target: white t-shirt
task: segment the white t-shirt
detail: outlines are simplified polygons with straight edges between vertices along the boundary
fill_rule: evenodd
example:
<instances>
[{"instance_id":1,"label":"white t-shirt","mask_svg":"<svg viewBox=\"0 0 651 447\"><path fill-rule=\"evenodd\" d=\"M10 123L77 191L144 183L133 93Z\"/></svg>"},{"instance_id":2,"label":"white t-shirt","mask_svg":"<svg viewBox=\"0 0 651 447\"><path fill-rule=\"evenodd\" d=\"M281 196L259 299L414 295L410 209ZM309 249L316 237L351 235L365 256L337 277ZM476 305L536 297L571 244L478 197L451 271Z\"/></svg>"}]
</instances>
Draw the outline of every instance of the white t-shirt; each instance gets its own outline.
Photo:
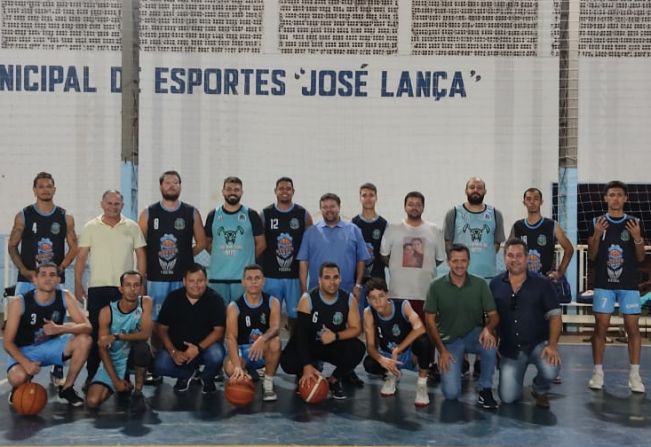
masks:
<instances>
[{"instance_id":1,"label":"white t-shirt","mask_svg":"<svg viewBox=\"0 0 651 447\"><path fill-rule=\"evenodd\" d=\"M415 227L404 222L389 225L382 239L380 250L381 255L390 256L389 265L389 293L392 298L397 298L421 300L425 300L430 283L436 277L436 261L443 262L445 258L445 246L442 232L435 224L425 221L420 225Z\"/></svg>"}]
</instances>

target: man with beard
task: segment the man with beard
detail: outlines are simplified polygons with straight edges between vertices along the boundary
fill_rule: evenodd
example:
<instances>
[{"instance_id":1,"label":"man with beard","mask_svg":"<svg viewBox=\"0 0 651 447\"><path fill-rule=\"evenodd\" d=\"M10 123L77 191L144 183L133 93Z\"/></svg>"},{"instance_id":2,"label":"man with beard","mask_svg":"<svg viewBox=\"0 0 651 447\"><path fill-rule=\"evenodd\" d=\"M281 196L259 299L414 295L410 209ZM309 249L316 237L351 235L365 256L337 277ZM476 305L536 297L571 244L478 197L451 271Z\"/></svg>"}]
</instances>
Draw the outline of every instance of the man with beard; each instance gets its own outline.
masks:
<instances>
[{"instance_id":1,"label":"man with beard","mask_svg":"<svg viewBox=\"0 0 651 447\"><path fill-rule=\"evenodd\" d=\"M290 328L292 328L297 317L296 310L301 293L299 278L299 264L296 258L304 233L312 224L312 218L308 211L300 205L293 203L294 188L292 179L288 177L282 177L277 180L274 192L276 196L276 203L265 208L261 214L261 218L263 223L266 247L262 257L262 264L265 274L264 292L279 299L284 300Z\"/></svg>"},{"instance_id":2,"label":"man with beard","mask_svg":"<svg viewBox=\"0 0 651 447\"><path fill-rule=\"evenodd\" d=\"M19 271L14 295L21 295L34 289L33 282L36 266L51 262L56 263L60 279L60 285L65 282L64 271L73 262L78 250L73 218L66 210L55 205L52 201L56 191L55 183L52 175L46 172L39 172L33 180L33 191L37 201L32 205L27 206L16 214L8 243L8 253ZM54 365L51 371L51 381L56 386L61 386L64 382L62 366ZM65 250L66 241L68 246L67 254Z\"/></svg>"},{"instance_id":3,"label":"man with beard","mask_svg":"<svg viewBox=\"0 0 651 447\"><path fill-rule=\"evenodd\" d=\"M167 295L174 290L181 288L184 273L194 261L194 257L206 247L206 240L201 215L196 208L179 200L181 189L181 177L177 171L166 171L160 176L159 181L162 200L151 205L142 211L139 217L139 225L146 239L147 245L147 289L149 296L153 299L152 318L155 323ZM156 352L161 344L156 334L152 339L152 345ZM156 378L148 377L148 383L157 383ZM195 242L193 247L193 237Z\"/></svg>"},{"instance_id":4,"label":"man with beard","mask_svg":"<svg viewBox=\"0 0 651 447\"><path fill-rule=\"evenodd\" d=\"M210 287L216 291L224 300L226 304L239 298L244 292L241 282L244 266L255 263L255 258L261 255L266 247L264 231L260 217L256 211L245 206L240 203L243 192L241 179L237 177L228 177L224 180L222 192L224 199L224 204L209 213L205 225L205 231L207 238L207 249L211 254L208 272Z\"/></svg>"},{"instance_id":5,"label":"man with beard","mask_svg":"<svg viewBox=\"0 0 651 447\"><path fill-rule=\"evenodd\" d=\"M462 244L470 250L470 264L467 272L481 277L488 281L496 275L496 254L499 250L501 242L505 242L502 213L492 206L483 203L486 192L485 182L481 178L473 177L467 181L465 191L467 198L466 202L449 210L445 217L444 234L447 251L454 244ZM477 358L473 370L474 377L478 378L480 374L479 360ZM469 372L469 363L464 359L463 374Z\"/></svg>"},{"instance_id":6,"label":"man with beard","mask_svg":"<svg viewBox=\"0 0 651 447\"><path fill-rule=\"evenodd\" d=\"M465 191L468 201L449 210L445 217L444 234L447 250L455 242L469 247L471 260L468 272L488 280L496 275L496 254L501 244L505 239L502 213L492 206L483 203L486 192L485 182L481 178L473 177L467 181Z\"/></svg>"},{"instance_id":7,"label":"man with beard","mask_svg":"<svg viewBox=\"0 0 651 447\"><path fill-rule=\"evenodd\" d=\"M593 302L593 311L595 318L595 329L592 342L594 368L592 377L589 381L589 389L602 390L604 383L603 361L607 331L615 303L618 301L628 339L628 348L630 367L628 385L633 393L645 393L645 387L641 379L639 371L640 367L641 339L639 328L639 316L641 312L640 295L638 290L639 276L638 265L645 260L645 248L643 232L639 219L625 213L624 207L628 197L626 185L620 181L610 181L605 188L604 199L607 205L607 213L594 219L592 223L592 234L588 241L588 258L595 264L595 288Z\"/></svg>"},{"instance_id":8,"label":"man with beard","mask_svg":"<svg viewBox=\"0 0 651 447\"><path fill-rule=\"evenodd\" d=\"M360 229L354 223L343 221L340 217L340 199L336 194L326 193L320 197L320 208L323 219L308 229L305 234L298 254L299 266L299 275L302 293L306 293L318 286L320 266L325 263L334 263L338 268L342 289L352 294L355 299L355 305L359 308L359 300L362 289L362 279L369 254ZM363 387L363 381L352 371L343 377L344 381L358 387Z\"/></svg>"},{"instance_id":9,"label":"man with beard","mask_svg":"<svg viewBox=\"0 0 651 447\"><path fill-rule=\"evenodd\" d=\"M92 334L94 342L87 363L88 381L94 376L100 363L97 341L98 341L99 318L100 310L112 302L119 300L121 296L119 289L122 272L134 270L134 252L137 262L137 269L143 276L146 271L146 261L145 240L137 223L121 214L124 204L122 194L116 190L107 190L102 196L101 206L104 213L85 224L79 243L79 251L75 267L75 295L81 303L87 297L87 307L89 319L93 328ZM82 280L87 261L90 256L90 274L87 295L84 288Z\"/></svg>"},{"instance_id":10,"label":"man with beard","mask_svg":"<svg viewBox=\"0 0 651 447\"><path fill-rule=\"evenodd\" d=\"M389 225L382 239L380 253L384 258L389 267L389 297L396 299L404 299L409 300L411 306L424 322L423 306L430 283L436 276L436 267L445 260L445 250L442 232L434 223L422 219L425 199L423 194L417 191L411 191L404 198L405 221Z\"/></svg>"}]
</instances>

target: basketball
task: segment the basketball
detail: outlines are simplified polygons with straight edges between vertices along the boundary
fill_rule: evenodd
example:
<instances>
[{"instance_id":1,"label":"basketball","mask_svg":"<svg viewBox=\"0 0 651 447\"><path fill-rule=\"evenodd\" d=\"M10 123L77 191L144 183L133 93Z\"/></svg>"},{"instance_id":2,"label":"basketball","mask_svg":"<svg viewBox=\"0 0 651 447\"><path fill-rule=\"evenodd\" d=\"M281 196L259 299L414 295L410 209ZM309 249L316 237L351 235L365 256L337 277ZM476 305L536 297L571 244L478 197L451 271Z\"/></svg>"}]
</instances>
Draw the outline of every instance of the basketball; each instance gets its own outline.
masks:
<instances>
[{"instance_id":1,"label":"basketball","mask_svg":"<svg viewBox=\"0 0 651 447\"><path fill-rule=\"evenodd\" d=\"M303 400L308 403L319 403L327 399L329 391L329 385L327 381L323 376L319 376L318 380L311 380L302 384L299 389L299 392Z\"/></svg>"},{"instance_id":2,"label":"basketball","mask_svg":"<svg viewBox=\"0 0 651 447\"><path fill-rule=\"evenodd\" d=\"M255 386L251 379L247 378L236 382L227 381L225 385L225 397L228 402L235 406L244 406L249 404L254 400L255 394Z\"/></svg>"},{"instance_id":3,"label":"basketball","mask_svg":"<svg viewBox=\"0 0 651 447\"><path fill-rule=\"evenodd\" d=\"M12 400L12 404L17 413L28 416L38 414L45 406L48 400L46 391L44 387L36 383L28 382L17 387L13 394Z\"/></svg>"}]
</instances>

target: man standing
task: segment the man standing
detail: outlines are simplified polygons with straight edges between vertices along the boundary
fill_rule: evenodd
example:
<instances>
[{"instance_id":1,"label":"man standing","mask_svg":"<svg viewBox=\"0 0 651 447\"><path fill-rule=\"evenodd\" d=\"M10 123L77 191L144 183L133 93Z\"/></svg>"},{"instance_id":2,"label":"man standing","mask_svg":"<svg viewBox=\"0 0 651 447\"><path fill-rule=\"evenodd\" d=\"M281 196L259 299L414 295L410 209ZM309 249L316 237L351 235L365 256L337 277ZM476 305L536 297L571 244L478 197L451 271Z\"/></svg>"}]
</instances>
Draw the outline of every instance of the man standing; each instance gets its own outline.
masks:
<instances>
[{"instance_id":1,"label":"man standing","mask_svg":"<svg viewBox=\"0 0 651 447\"><path fill-rule=\"evenodd\" d=\"M370 305L364 311L364 329L368 355L364 360L364 369L371 374L384 374L384 383L380 392L382 396L391 396L395 394L397 381L401 374L401 368L414 369L412 357L417 357L418 376L416 388L415 406L420 407L427 406L430 401L427 392L427 377L432 359L433 348L426 334L425 326L419 316L413 310L407 300L395 300L389 298L388 289L384 280L380 278L371 278L366 285L368 300Z\"/></svg>"},{"instance_id":2,"label":"man standing","mask_svg":"<svg viewBox=\"0 0 651 447\"><path fill-rule=\"evenodd\" d=\"M318 286L320 266L325 262L335 263L340 269L341 288L353 294L357 298L361 290L361 282L363 277L366 261L370 258L360 229L352 223L341 220L340 215L340 198L332 193L327 193L320 197L320 209L323 219L312 226L306 232L298 254L301 292L304 293Z\"/></svg>"},{"instance_id":3,"label":"man standing","mask_svg":"<svg viewBox=\"0 0 651 447\"><path fill-rule=\"evenodd\" d=\"M76 379L87 358L92 342L90 335L91 329L90 323L69 291L58 289L59 279L58 265L52 262L36 265L33 277L35 289L15 297L9 304L6 327L4 333L4 348L8 355L7 362L7 378L13 389L30 380L39 373L41 366L57 365L62 366L65 361L70 359L69 371L59 392L60 399L75 407L83 405L83 400L78 396L73 387ZM69 313L72 323L64 323L66 311Z\"/></svg>"},{"instance_id":4,"label":"man standing","mask_svg":"<svg viewBox=\"0 0 651 447\"><path fill-rule=\"evenodd\" d=\"M537 375L533 380L532 393L537 405L542 408L549 408L548 392L553 379L557 376L560 369L560 357L557 346L562 327L561 310L554 289L549 281L527 269L527 246L521 239L510 239L504 246L504 257L507 271L492 279L490 286L500 318L499 329L499 351L500 355L499 394L502 403L510 403L521 400L524 376L528 365L533 363L537 370Z\"/></svg>"},{"instance_id":5,"label":"man standing","mask_svg":"<svg viewBox=\"0 0 651 447\"><path fill-rule=\"evenodd\" d=\"M527 217L514 223L511 231L510 238L518 238L525 242L528 248L527 261L529 271L544 275L555 281L559 281L564 275L574 253L574 248L559 224L551 219L542 217L540 210L543 203L542 192L536 188L529 188L524 192L523 203L527 210ZM563 250L563 257L557 269L554 264L556 241L560 244Z\"/></svg>"},{"instance_id":6,"label":"man standing","mask_svg":"<svg viewBox=\"0 0 651 447\"><path fill-rule=\"evenodd\" d=\"M256 211L245 206L240 203L243 192L241 179L234 177L228 177L224 180L222 192L224 199L224 204L209 213L205 225L205 231L207 238L207 250L211 253L210 264L208 269L210 286L224 299L226 304L238 298L243 292L241 281L244 266L255 263L255 258L261 255L265 248L264 230L259 216Z\"/></svg>"},{"instance_id":7,"label":"man standing","mask_svg":"<svg viewBox=\"0 0 651 447\"><path fill-rule=\"evenodd\" d=\"M204 368L201 374L201 380L203 384L203 394L211 394L216 392L214 378L221 369L224 356L223 340L225 327L225 309L224 300L207 286L207 275L204 267L199 264L192 264L183 278L184 287L173 291L167 298L159 314L157 327L163 347L156 356L154 369L156 374L162 376L176 377L177 381L174 387L175 392L186 392L197 368L203 363Z\"/></svg>"},{"instance_id":8,"label":"man standing","mask_svg":"<svg viewBox=\"0 0 651 447\"><path fill-rule=\"evenodd\" d=\"M639 316L641 311L640 296L638 289L639 278L638 265L645 259L645 249L644 238L639 219L628 215L623 211L627 198L627 187L622 181L612 181L607 184L604 194L604 199L607 205L607 214L594 219L592 233L588 241L588 258L595 263L595 288L593 302L593 310L595 317L595 328L592 343L594 370L588 386L593 390L602 390L604 382L603 359L607 332L615 302L619 302L619 308L624 320L624 326L627 334L630 368L628 385L632 392L644 394L645 388L639 373L641 344L639 328Z\"/></svg>"},{"instance_id":9,"label":"man standing","mask_svg":"<svg viewBox=\"0 0 651 447\"><path fill-rule=\"evenodd\" d=\"M492 206L483 203L486 192L485 182L481 178L473 177L467 181L465 191L468 201L449 210L445 217L444 236L447 249L454 243L464 244L470 250L470 264L468 269L469 273L476 275L485 279L492 279L496 274L496 255L501 243L505 241L502 213Z\"/></svg>"},{"instance_id":10,"label":"man standing","mask_svg":"<svg viewBox=\"0 0 651 447\"><path fill-rule=\"evenodd\" d=\"M135 366L135 386L131 402L131 412L140 414L146 410L146 404L142 392L146 370L151 361L151 353L148 342L152 329L152 299L148 296L141 296L143 277L138 271L127 271L121 277L120 300L109 304L100 311L99 322L99 352L102 363L92 380L86 395L86 403L89 408L96 408L114 393L128 393L132 387L127 377L129 365Z\"/></svg>"},{"instance_id":11,"label":"man standing","mask_svg":"<svg viewBox=\"0 0 651 447\"><path fill-rule=\"evenodd\" d=\"M495 330L499 322L494 301L485 280L468 273L470 256L468 248L460 244L453 244L448 253L449 274L432 282L427 297L425 307L427 331L439 352L439 369L441 373L441 387L445 398L449 400L457 400L461 392L461 369L464 353L475 353L481 358L482 367L478 383L479 388L478 405L488 409L495 409L498 405L494 399L491 390L496 359L496 345Z\"/></svg>"},{"instance_id":12,"label":"man standing","mask_svg":"<svg viewBox=\"0 0 651 447\"><path fill-rule=\"evenodd\" d=\"M89 318L93 328L93 346L87 362L88 379L92 378L96 373L100 360L97 346L100 310L112 302L120 299L120 278L123 272L134 270L134 251L137 259L137 269L143 276L146 271L145 239L137 223L121 214L124 205L122 194L116 190L107 190L102 196L101 206L103 213L85 224L79 243L79 252L75 267L75 295L80 302L87 298L87 307ZM90 277L86 294L82 280L87 261L90 255Z\"/></svg>"},{"instance_id":13,"label":"man standing","mask_svg":"<svg viewBox=\"0 0 651 447\"><path fill-rule=\"evenodd\" d=\"M265 274L264 291L268 294L284 300L289 321L289 327L293 328L297 315L296 310L301 293L299 278L299 264L296 257L305 232L312 224L312 217L306 209L292 201L294 193L293 181L288 177L282 177L277 180L274 191L276 195L276 203L268 206L263 210L261 217L264 229L266 248L262 256L262 264Z\"/></svg>"},{"instance_id":14,"label":"man standing","mask_svg":"<svg viewBox=\"0 0 651 447\"><path fill-rule=\"evenodd\" d=\"M280 303L277 298L262 292L265 281L262 269L259 265L250 265L245 267L242 282L245 292L238 300L229 304L227 310L226 333L226 346L228 354L224 364L224 369L231 381L239 381L248 373L257 374L256 370L264 367L265 371L263 382L263 401L277 401L277 395L273 387L273 380L279 363L281 350L281 341L279 336L280 324Z\"/></svg>"},{"instance_id":15,"label":"man standing","mask_svg":"<svg viewBox=\"0 0 651 447\"><path fill-rule=\"evenodd\" d=\"M73 261L77 253L77 237L75 231L73 218L66 210L55 205L52 201L56 191L55 183L52 175L46 172L39 172L33 180L33 191L37 202L26 207L16 214L8 243L8 253L19 271L14 295L21 295L34 289L33 279L36 267L41 264L52 262L56 264L60 277L60 285L65 283L65 270ZM63 386L63 369L55 364L51 372L52 383L56 386ZM66 241L68 246L68 253L65 252Z\"/></svg>"},{"instance_id":16,"label":"man standing","mask_svg":"<svg viewBox=\"0 0 651 447\"><path fill-rule=\"evenodd\" d=\"M201 215L195 207L179 200L181 189L181 178L179 173L175 171L166 171L160 176L159 181L162 200L151 205L142 211L139 217L139 225L145 237L147 245L147 291L153 300L152 316L155 321L165 299L170 292L183 286L183 275L194 261L194 257L206 247L206 240Z\"/></svg>"},{"instance_id":17,"label":"man standing","mask_svg":"<svg viewBox=\"0 0 651 447\"><path fill-rule=\"evenodd\" d=\"M281 366L286 373L300 375L299 385L313 380L320 374L315 364L321 360L332 364L336 367L329 380L332 397L338 400L348 398L342 387L342 378L350 373L361 361L365 351L363 343L357 338L361 332L360 318L355 300L350 293L340 288L341 282L339 268L336 264L326 262L319 267L319 286L302 296L299 302L297 324L295 330L281 356Z\"/></svg>"},{"instance_id":18,"label":"man standing","mask_svg":"<svg viewBox=\"0 0 651 447\"><path fill-rule=\"evenodd\" d=\"M389 288L389 297L409 300L411 306L424 322L425 316L423 310L423 306L429 286L436 275L436 267L445 260L445 248L441 230L434 224L422 218L425 200L424 195L416 190L405 195L404 206L406 217L403 222L389 225L381 243L380 253L388 264L390 277Z\"/></svg>"}]
</instances>

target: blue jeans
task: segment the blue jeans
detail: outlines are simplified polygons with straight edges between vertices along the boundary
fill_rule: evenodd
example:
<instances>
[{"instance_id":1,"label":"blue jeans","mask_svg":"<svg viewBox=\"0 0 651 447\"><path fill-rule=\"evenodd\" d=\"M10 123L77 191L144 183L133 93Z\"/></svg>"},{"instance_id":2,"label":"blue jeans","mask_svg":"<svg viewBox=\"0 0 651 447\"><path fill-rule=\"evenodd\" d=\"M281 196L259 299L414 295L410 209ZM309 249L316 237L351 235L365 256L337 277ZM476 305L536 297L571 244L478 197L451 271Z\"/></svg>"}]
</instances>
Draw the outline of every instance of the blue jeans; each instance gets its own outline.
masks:
<instances>
[{"instance_id":1,"label":"blue jeans","mask_svg":"<svg viewBox=\"0 0 651 447\"><path fill-rule=\"evenodd\" d=\"M157 355L154 364L155 375L173 377L183 379L188 379L193 375L195 370L200 364L205 365L201 375L202 380L212 380L214 376L218 373L222 366L224 358L224 346L220 343L215 343L203 351L191 362L187 364L179 365L175 364L167 350L161 350Z\"/></svg>"},{"instance_id":2,"label":"blue jeans","mask_svg":"<svg viewBox=\"0 0 651 447\"><path fill-rule=\"evenodd\" d=\"M484 327L476 327L462 337L452 339L444 343L446 349L450 352L453 357L454 361L446 372L441 373L441 387L444 397L451 400L458 399L461 392L461 369L463 362L464 353L475 353L480 357L481 365L481 372L478 384L481 389L488 388L492 388L493 376L496 363L496 348L485 349L479 341L479 336Z\"/></svg>"},{"instance_id":3,"label":"blue jeans","mask_svg":"<svg viewBox=\"0 0 651 447\"><path fill-rule=\"evenodd\" d=\"M555 366L551 364L540 356L547 342L541 342L528 354L522 351L519 352L517 359L502 357L500 361L499 388L499 394L500 398L503 403L511 403L522 399L524 375L529 364L533 364L537 370L537 374L533 380L532 389L535 393L544 394L549 390L552 380L557 377L560 371L560 364Z\"/></svg>"}]
</instances>

